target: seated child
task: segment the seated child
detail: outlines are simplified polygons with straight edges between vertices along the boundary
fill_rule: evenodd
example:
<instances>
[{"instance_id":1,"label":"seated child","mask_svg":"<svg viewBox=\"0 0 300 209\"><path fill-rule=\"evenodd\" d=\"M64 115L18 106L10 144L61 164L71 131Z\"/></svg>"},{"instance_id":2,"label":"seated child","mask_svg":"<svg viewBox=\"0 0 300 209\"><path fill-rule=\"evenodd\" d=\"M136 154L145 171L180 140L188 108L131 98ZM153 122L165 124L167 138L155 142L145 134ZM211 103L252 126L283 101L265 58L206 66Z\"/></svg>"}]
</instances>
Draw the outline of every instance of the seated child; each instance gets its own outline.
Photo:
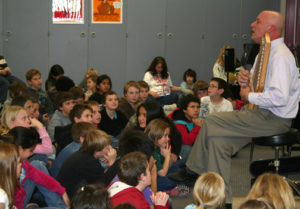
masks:
<instances>
[{"instance_id":1,"label":"seated child","mask_svg":"<svg viewBox=\"0 0 300 209\"><path fill-rule=\"evenodd\" d=\"M157 191L163 191L170 190L177 186L177 184L167 178L167 174L178 171L178 167L176 165L172 165L173 163L171 156L171 148L169 135L170 133L170 125L166 122L161 119L154 119L146 126L145 133L149 138L153 140L155 147L153 154L154 159L156 160L157 174L158 174L157 179Z\"/></svg>"},{"instance_id":2,"label":"seated child","mask_svg":"<svg viewBox=\"0 0 300 209\"><path fill-rule=\"evenodd\" d=\"M46 155L44 154L50 154L53 152L52 147L51 140L46 130L46 129L41 122L34 118L30 118L24 108L20 106L8 106L3 113L1 119L1 128L4 132L0 133L5 134L11 129L18 126L29 128L30 127L34 127L38 132L40 140L41 143L36 145L33 151L34 154L42 154L39 156L35 155L29 160L33 160L35 158L44 161L46 164L48 160Z\"/></svg>"},{"instance_id":3,"label":"seated child","mask_svg":"<svg viewBox=\"0 0 300 209\"><path fill-rule=\"evenodd\" d=\"M208 96L208 86L209 86L207 82L202 80L198 81L197 80L194 84L193 89L193 94L199 98L200 99L205 96Z\"/></svg>"},{"instance_id":4,"label":"seated child","mask_svg":"<svg viewBox=\"0 0 300 209\"><path fill-rule=\"evenodd\" d=\"M48 132L52 140L53 143L54 141L54 135L55 127L60 126L65 126L71 124L71 122L69 118L69 114L74 105L73 102L73 95L69 92L59 92L57 96L56 97L56 101L55 103L57 108L52 117L48 126Z\"/></svg>"},{"instance_id":5,"label":"seated child","mask_svg":"<svg viewBox=\"0 0 300 209\"><path fill-rule=\"evenodd\" d=\"M86 136L79 150L68 157L64 162L58 174L57 178L60 183L65 186L68 194L71 199L75 192L80 188L85 185L90 184L101 182L106 185L110 183L113 178L115 174L112 174L109 167L114 164L117 155L116 150L111 147L110 143L111 143L109 135L104 132L100 130L91 130ZM99 162L99 160L105 162L106 170L103 168Z\"/></svg>"},{"instance_id":6,"label":"seated child","mask_svg":"<svg viewBox=\"0 0 300 209\"><path fill-rule=\"evenodd\" d=\"M64 75L64 70L61 65L56 64L51 67L49 72L48 77L45 83L45 89L47 92L51 92L55 90L55 84L56 80L59 80L57 79Z\"/></svg>"},{"instance_id":7,"label":"seated child","mask_svg":"<svg viewBox=\"0 0 300 209\"><path fill-rule=\"evenodd\" d=\"M69 92L72 93L73 97L74 105L77 104L83 104L84 100L84 94L83 90L79 87L77 86L75 86L71 88L70 87Z\"/></svg>"},{"instance_id":8,"label":"seated child","mask_svg":"<svg viewBox=\"0 0 300 209\"><path fill-rule=\"evenodd\" d=\"M71 202L71 209L112 209L111 198L110 200L109 194L104 186L100 184L90 184L85 186L78 189L73 198Z\"/></svg>"},{"instance_id":9,"label":"seated child","mask_svg":"<svg viewBox=\"0 0 300 209\"><path fill-rule=\"evenodd\" d=\"M27 82L29 85L28 89L30 97L35 98L39 105L40 106L39 111L42 116L46 115L50 115L49 116L54 112L54 108L51 100L47 94L48 93L45 92L41 89L42 85L42 80L40 71L35 69L31 69L26 72L26 78Z\"/></svg>"},{"instance_id":10,"label":"seated child","mask_svg":"<svg viewBox=\"0 0 300 209\"><path fill-rule=\"evenodd\" d=\"M137 106L138 101L139 103L139 95L140 91L138 83L134 81L130 81L125 84L123 92L123 96L119 101L119 105L118 110L120 110L127 118L128 119L135 113Z\"/></svg>"},{"instance_id":11,"label":"seated child","mask_svg":"<svg viewBox=\"0 0 300 209\"><path fill-rule=\"evenodd\" d=\"M148 161L146 155L140 152L132 152L122 157L119 163L117 173L120 180L112 184L108 187L108 191L111 197L113 206L115 207L120 204L125 203L129 203L138 209L150 209L150 205L146 200L142 192L145 188L151 184L151 178ZM163 192L157 192L156 194L152 194L151 198L153 202L155 208L169 208L168 201L169 196Z\"/></svg>"},{"instance_id":12,"label":"seated child","mask_svg":"<svg viewBox=\"0 0 300 209\"><path fill-rule=\"evenodd\" d=\"M154 58L148 69L147 69L143 80L148 83L148 84L150 88L149 94L157 101L163 106L166 105L170 105L176 103L178 99L178 95L173 91L180 91L180 87L176 86L174 86L171 80L166 61L163 57L158 56Z\"/></svg>"},{"instance_id":13,"label":"seated child","mask_svg":"<svg viewBox=\"0 0 300 209\"><path fill-rule=\"evenodd\" d=\"M62 150L57 156L53 162L50 171L52 177L56 178L61 167L64 161L73 153L77 151L78 151L88 132L97 128L90 123L86 122L80 122L78 123L74 123L72 126L72 137L73 141L64 148Z\"/></svg>"},{"instance_id":14,"label":"seated child","mask_svg":"<svg viewBox=\"0 0 300 209\"><path fill-rule=\"evenodd\" d=\"M24 208L30 202L33 193L36 186L43 196L46 203L48 207L53 207L62 208L69 207L69 199L64 187L63 187L54 179L48 174L48 171L44 164L39 161L33 161L29 164L28 159L32 154L34 149L37 144L39 139L39 135L35 130L31 128L19 127L15 127L9 131L8 136L5 140L9 143L13 144L17 147L22 164L22 172L19 179L20 186L16 187L15 196L15 206L18 208Z\"/></svg>"},{"instance_id":15,"label":"seated child","mask_svg":"<svg viewBox=\"0 0 300 209\"><path fill-rule=\"evenodd\" d=\"M269 173L264 173L257 178L247 196L247 200L252 199L262 199L271 206L275 208L276 209L292 209L296 208L295 198L294 198L292 189L287 181L284 177L277 174Z\"/></svg>"},{"instance_id":16,"label":"seated child","mask_svg":"<svg viewBox=\"0 0 300 209\"><path fill-rule=\"evenodd\" d=\"M92 124L93 124L97 127L101 120L101 115L100 110L99 103L95 101L86 101L85 104L89 105L92 109Z\"/></svg>"},{"instance_id":17,"label":"seated child","mask_svg":"<svg viewBox=\"0 0 300 209\"><path fill-rule=\"evenodd\" d=\"M190 69L189 69L185 71L183 76L183 80L184 80L180 85L180 90L184 95L193 94L193 91L192 91L194 84L195 83L197 79L196 78L196 72L194 70Z\"/></svg>"},{"instance_id":18,"label":"seated child","mask_svg":"<svg viewBox=\"0 0 300 209\"><path fill-rule=\"evenodd\" d=\"M55 128L55 132L54 137L57 144L56 157L60 152L60 151L73 141L72 134L72 125L79 122L86 122L91 123L92 119L92 110L89 105L83 104L76 104L72 109L69 114L69 117L72 123L65 126L58 126Z\"/></svg>"},{"instance_id":19,"label":"seated child","mask_svg":"<svg viewBox=\"0 0 300 209\"><path fill-rule=\"evenodd\" d=\"M86 83L87 89L84 94L85 94L85 101L88 101L89 97L97 91L97 81L98 75L93 74L91 75L86 79Z\"/></svg>"},{"instance_id":20,"label":"seated child","mask_svg":"<svg viewBox=\"0 0 300 209\"><path fill-rule=\"evenodd\" d=\"M138 81L138 83L140 91L139 98L141 103L147 101L145 100L149 100L149 86L145 81L141 80L142 81Z\"/></svg>"},{"instance_id":21,"label":"seated child","mask_svg":"<svg viewBox=\"0 0 300 209\"><path fill-rule=\"evenodd\" d=\"M231 103L222 96L222 95L227 87L226 83L223 79L219 78L212 78L209 85L208 92L208 96L202 97L201 100L200 112L200 116L204 117L209 114L216 112L228 112L233 111L233 107Z\"/></svg>"},{"instance_id":22,"label":"seated child","mask_svg":"<svg viewBox=\"0 0 300 209\"><path fill-rule=\"evenodd\" d=\"M100 75L97 79L97 91L93 94L90 96L89 100L92 101L97 101L100 105L102 104L104 100L103 97L106 92L111 91L112 85L112 83L110 77L104 74L102 75Z\"/></svg>"},{"instance_id":23,"label":"seated child","mask_svg":"<svg viewBox=\"0 0 300 209\"><path fill-rule=\"evenodd\" d=\"M118 152L118 157L120 158L125 155L132 152L140 152L146 154L148 160L150 172L151 174L151 190L149 185L144 189L143 193L150 206L154 205L153 204L150 197L151 197L153 191L155 194L157 190L157 184L156 186L157 180L157 175L155 161L152 155L153 153L154 148L154 144L152 140L151 140L141 131L128 128L124 131L120 137L119 141ZM117 175L112 181L111 183L113 183L120 180L119 179ZM114 166L117 170L117 166L119 162L119 160L117 160L114 164Z\"/></svg>"},{"instance_id":24,"label":"seated child","mask_svg":"<svg viewBox=\"0 0 300 209\"><path fill-rule=\"evenodd\" d=\"M98 126L99 129L104 131L113 137L112 140L112 146L117 148L118 144L118 138L122 131L125 127L128 121L128 120L124 114L117 110L119 102L117 95L115 92L110 91L104 94L104 108L101 112L101 121Z\"/></svg>"},{"instance_id":25,"label":"seated child","mask_svg":"<svg viewBox=\"0 0 300 209\"><path fill-rule=\"evenodd\" d=\"M180 153L181 159L177 161L177 165L181 167L184 166L187 159L198 134L201 128L203 121L203 120L199 118L200 108L200 101L196 96L189 94L189 95L182 97L180 101L179 102L179 108L175 109L168 117L173 121L176 127L180 132L182 137L182 142L181 151Z\"/></svg>"},{"instance_id":26,"label":"seated child","mask_svg":"<svg viewBox=\"0 0 300 209\"><path fill-rule=\"evenodd\" d=\"M28 95L28 89L26 85L23 81L15 81L9 86L8 90L9 94L9 97L5 100L3 110L2 108L2 112L7 106L11 105L11 102L14 97L22 95Z\"/></svg>"},{"instance_id":27,"label":"seated child","mask_svg":"<svg viewBox=\"0 0 300 209\"><path fill-rule=\"evenodd\" d=\"M185 209L201 209L210 208L210 209L223 208L219 206L223 206L225 199L225 186L224 182L222 178L219 174L213 172L209 172L201 175L197 180L194 186L193 192L194 204L191 204L185 207Z\"/></svg>"},{"instance_id":28,"label":"seated child","mask_svg":"<svg viewBox=\"0 0 300 209\"><path fill-rule=\"evenodd\" d=\"M81 88L85 90L87 90L87 81L90 76L94 75L98 77L98 73L96 69L92 68L91 68L86 71L84 79L82 80L78 86Z\"/></svg>"}]
</instances>

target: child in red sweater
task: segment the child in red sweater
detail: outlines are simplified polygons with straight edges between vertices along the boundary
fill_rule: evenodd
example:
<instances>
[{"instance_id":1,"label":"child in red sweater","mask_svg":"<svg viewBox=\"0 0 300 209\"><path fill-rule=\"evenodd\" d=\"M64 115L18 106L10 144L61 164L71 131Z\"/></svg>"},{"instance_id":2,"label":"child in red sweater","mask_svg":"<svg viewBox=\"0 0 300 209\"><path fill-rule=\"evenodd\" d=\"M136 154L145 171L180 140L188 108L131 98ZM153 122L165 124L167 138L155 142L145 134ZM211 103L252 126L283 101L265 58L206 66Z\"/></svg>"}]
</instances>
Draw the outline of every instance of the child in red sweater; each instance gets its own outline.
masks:
<instances>
[{"instance_id":1,"label":"child in red sweater","mask_svg":"<svg viewBox=\"0 0 300 209\"><path fill-rule=\"evenodd\" d=\"M151 177L147 157L145 154L138 152L132 152L122 157L119 164L117 171L118 176L120 180L108 186L108 191L112 199L112 203L114 207L120 204L124 203L128 203L134 206L138 209L150 209L150 205L146 200L142 192L145 188L151 184ZM152 194L151 199L154 205L154 209L160 209L169 208L168 201L169 196L163 192L157 192L156 194Z\"/></svg>"},{"instance_id":2,"label":"child in red sweater","mask_svg":"<svg viewBox=\"0 0 300 209\"><path fill-rule=\"evenodd\" d=\"M173 121L177 129L178 129L182 136L182 145L180 155L181 158L175 163L180 167L184 166L188 156L197 137L202 125L203 121L203 120L199 118L200 106L200 100L195 96L190 94L190 95L185 96L180 100L179 104L179 108L175 109L168 117Z\"/></svg>"}]
</instances>

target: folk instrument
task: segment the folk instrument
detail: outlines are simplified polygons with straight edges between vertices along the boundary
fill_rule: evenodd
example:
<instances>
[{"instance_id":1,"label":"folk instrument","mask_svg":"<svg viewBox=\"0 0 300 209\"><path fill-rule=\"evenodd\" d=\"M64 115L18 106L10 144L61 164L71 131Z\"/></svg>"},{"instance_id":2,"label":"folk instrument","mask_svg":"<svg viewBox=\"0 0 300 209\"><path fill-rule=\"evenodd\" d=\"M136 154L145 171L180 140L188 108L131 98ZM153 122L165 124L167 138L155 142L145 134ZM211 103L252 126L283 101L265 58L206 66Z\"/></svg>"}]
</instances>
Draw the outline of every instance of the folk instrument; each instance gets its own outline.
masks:
<instances>
[{"instance_id":1,"label":"folk instrument","mask_svg":"<svg viewBox=\"0 0 300 209\"><path fill-rule=\"evenodd\" d=\"M264 88L266 75L271 45L270 37L269 33L265 33L261 43L259 53L258 52L256 63L253 74L250 76L248 84L249 87L251 92L263 92ZM248 103L248 109L256 109L259 107L256 105Z\"/></svg>"}]
</instances>

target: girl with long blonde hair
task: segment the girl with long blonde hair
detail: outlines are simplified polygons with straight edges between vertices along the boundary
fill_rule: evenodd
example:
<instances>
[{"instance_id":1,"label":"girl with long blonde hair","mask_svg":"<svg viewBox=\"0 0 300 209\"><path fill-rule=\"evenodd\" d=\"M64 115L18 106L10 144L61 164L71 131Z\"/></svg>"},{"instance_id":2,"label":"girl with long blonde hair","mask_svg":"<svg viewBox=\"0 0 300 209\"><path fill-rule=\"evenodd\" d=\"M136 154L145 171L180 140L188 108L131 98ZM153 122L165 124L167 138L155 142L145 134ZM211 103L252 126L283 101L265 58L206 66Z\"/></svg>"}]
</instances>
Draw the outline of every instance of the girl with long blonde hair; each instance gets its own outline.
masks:
<instances>
[{"instance_id":1,"label":"girl with long blonde hair","mask_svg":"<svg viewBox=\"0 0 300 209\"><path fill-rule=\"evenodd\" d=\"M268 204L275 209L295 209L295 200L293 196L292 190L289 185L287 181L283 179L284 178L280 176L277 174L265 173L260 176L257 179L253 185L247 197L247 200L251 199L255 199L262 198L267 201Z\"/></svg>"},{"instance_id":2,"label":"girl with long blonde hair","mask_svg":"<svg viewBox=\"0 0 300 209\"><path fill-rule=\"evenodd\" d=\"M10 209L14 207L14 199L15 189L17 185L17 179L19 178L21 170L21 163L19 158L18 157L18 152L15 146L11 144L5 143L1 141L0 142L0 196L0 209Z\"/></svg>"},{"instance_id":3,"label":"girl with long blonde hair","mask_svg":"<svg viewBox=\"0 0 300 209\"><path fill-rule=\"evenodd\" d=\"M188 205L185 209L214 209L219 207L223 205L225 200L225 186L224 181L220 175L214 172L209 172L201 175L197 180L194 186L193 195L194 200L194 204L192 204Z\"/></svg>"}]
</instances>

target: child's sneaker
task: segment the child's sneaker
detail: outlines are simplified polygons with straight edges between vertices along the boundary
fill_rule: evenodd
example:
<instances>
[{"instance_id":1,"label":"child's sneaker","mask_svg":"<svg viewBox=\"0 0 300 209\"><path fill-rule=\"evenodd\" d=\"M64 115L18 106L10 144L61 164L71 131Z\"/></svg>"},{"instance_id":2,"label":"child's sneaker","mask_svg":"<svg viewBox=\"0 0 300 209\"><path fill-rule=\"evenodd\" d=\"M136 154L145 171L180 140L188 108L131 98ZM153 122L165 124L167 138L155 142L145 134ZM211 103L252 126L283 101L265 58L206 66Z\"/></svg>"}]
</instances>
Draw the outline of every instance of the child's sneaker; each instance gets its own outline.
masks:
<instances>
[{"instance_id":1,"label":"child's sneaker","mask_svg":"<svg viewBox=\"0 0 300 209\"><path fill-rule=\"evenodd\" d=\"M178 194L177 196L180 197L187 197L191 192L191 188L183 184L179 185L177 185L176 190L177 188Z\"/></svg>"}]
</instances>

